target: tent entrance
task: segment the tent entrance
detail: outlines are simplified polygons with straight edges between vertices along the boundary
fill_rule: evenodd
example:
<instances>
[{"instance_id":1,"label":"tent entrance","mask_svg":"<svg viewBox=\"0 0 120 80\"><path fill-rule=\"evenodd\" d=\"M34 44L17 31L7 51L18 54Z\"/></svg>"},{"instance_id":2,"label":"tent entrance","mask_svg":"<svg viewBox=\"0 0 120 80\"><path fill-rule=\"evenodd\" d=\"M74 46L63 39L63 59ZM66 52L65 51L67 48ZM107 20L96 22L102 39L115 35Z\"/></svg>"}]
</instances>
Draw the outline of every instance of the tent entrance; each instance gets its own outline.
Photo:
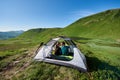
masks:
<instances>
[{"instance_id":1,"label":"tent entrance","mask_svg":"<svg viewBox=\"0 0 120 80\"><path fill-rule=\"evenodd\" d=\"M73 49L75 45L73 45L74 43L71 40L68 39L59 39L58 41L55 42L54 40L52 40L48 44L50 43L53 43L54 42L54 44L52 45L52 47L51 47L51 51L49 52L49 56L47 56L46 58L50 58L50 59L62 60L62 61L69 61L72 60L74 56L74 52L73 52ZM66 51L63 50L65 49ZM65 44L63 45L63 43ZM66 52L66 53L63 53ZM58 49L59 49L59 50ZM57 51L58 50L58 51Z\"/></svg>"}]
</instances>

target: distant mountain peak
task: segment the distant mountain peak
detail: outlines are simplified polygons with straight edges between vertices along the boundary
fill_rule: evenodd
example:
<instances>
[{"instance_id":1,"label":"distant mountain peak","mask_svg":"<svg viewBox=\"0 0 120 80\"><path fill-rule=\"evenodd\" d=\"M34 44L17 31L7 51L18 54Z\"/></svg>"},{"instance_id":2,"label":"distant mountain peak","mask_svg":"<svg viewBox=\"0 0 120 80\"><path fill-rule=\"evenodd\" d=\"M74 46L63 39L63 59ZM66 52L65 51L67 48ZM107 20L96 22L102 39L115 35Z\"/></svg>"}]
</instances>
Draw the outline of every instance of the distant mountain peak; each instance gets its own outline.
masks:
<instances>
[{"instance_id":1,"label":"distant mountain peak","mask_svg":"<svg viewBox=\"0 0 120 80\"><path fill-rule=\"evenodd\" d=\"M0 39L5 39L14 38L18 36L24 32L23 30L18 30L20 31L12 31L0 32Z\"/></svg>"}]
</instances>

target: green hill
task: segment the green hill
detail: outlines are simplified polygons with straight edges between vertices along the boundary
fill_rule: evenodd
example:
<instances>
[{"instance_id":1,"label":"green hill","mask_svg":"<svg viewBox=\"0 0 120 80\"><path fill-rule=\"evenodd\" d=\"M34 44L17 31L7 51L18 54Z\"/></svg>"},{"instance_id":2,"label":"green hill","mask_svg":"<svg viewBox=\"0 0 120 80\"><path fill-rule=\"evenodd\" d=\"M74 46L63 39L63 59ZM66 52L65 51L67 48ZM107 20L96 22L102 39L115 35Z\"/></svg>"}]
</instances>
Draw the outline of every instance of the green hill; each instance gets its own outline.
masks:
<instances>
[{"instance_id":1,"label":"green hill","mask_svg":"<svg viewBox=\"0 0 120 80\"><path fill-rule=\"evenodd\" d=\"M120 39L120 9L112 9L114 10L109 10L95 14L96 15L87 16L89 17L82 18L71 24L65 28L64 29L66 34L72 36L86 37L95 38L109 38Z\"/></svg>"},{"instance_id":2,"label":"green hill","mask_svg":"<svg viewBox=\"0 0 120 80\"><path fill-rule=\"evenodd\" d=\"M18 37L17 38L17 39L21 39L26 41L27 40L32 42L33 43L38 44L43 41L46 42L51 38L52 38L59 35L59 30L60 32L61 28L49 28L43 29L39 28L41 29L32 29L27 31Z\"/></svg>"},{"instance_id":3,"label":"green hill","mask_svg":"<svg viewBox=\"0 0 120 80\"><path fill-rule=\"evenodd\" d=\"M109 10L102 12L86 17L80 19L71 24L66 27L62 29L56 28L56 30L52 29L47 29L41 30L43 31L43 35L41 32L41 31L38 31L41 29L36 29L32 30L34 29L28 31L23 34L24 36L26 35L27 37L32 34L34 36L29 36L31 37L35 37L35 35L38 39L39 37L37 36L47 35L53 35L51 36L56 35L54 36L61 35L72 36L76 37L80 37L95 38L105 39L109 38L116 39L120 39L120 9L112 9L110 10ZM47 33L52 33L50 34Z\"/></svg>"},{"instance_id":4,"label":"green hill","mask_svg":"<svg viewBox=\"0 0 120 80\"><path fill-rule=\"evenodd\" d=\"M60 28L32 29L25 32L21 35L16 38L7 40L0 40L0 79L3 80L9 79L16 80L119 80L120 78L120 62L119 64L120 58L120 9L112 9L114 10L109 10L93 15L83 18L80 19L75 22L64 28ZM33 57L36 55L35 52L40 43L49 41L49 39L57 36L61 36L62 35L67 36L72 38L75 42L84 55L86 56L88 68L88 73L82 73L75 69L62 66L55 65L42 62L39 62L33 61Z\"/></svg>"}]
</instances>

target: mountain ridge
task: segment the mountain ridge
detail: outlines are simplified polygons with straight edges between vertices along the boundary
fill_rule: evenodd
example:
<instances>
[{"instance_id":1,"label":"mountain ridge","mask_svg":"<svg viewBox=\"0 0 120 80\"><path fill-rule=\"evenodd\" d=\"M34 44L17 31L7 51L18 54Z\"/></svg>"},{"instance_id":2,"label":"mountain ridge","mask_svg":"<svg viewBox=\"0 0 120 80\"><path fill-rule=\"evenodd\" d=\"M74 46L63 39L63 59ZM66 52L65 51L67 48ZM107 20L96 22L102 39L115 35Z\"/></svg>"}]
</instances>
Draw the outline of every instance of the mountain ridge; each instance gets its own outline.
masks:
<instances>
[{"instance_id":1,"label":"mountain ridge","mask_svg":"<svg viewBox=\"0 0 120 80\"><path fill-rule=\"evenodd\" d=\"M23 30L18 30L20 31L12 31L0 32L0 38L1 40L4 39L14 38L18 36L24 32Z\"/></svg>"},{"instance_id":2,"label":"mountain ridge","mask_svg":"<svg viewBox=\"0 0 120 80\"><path fill-rule=\"evenodd\" d=\"M119 36L120 36L118 33L120 33L120 26L119 28L120 24L120 9L111 9L113 10L109 10L102 12L101 12L97 14L92 15L84 18L80 19L66 27L64 28L67 30L65 30L68 35L70 34L71 35L70 33L77 33L74 35L73 36L79 35L78 36L84 37L99 38L97 37L102 38L113 38L115 39L120 38Z\"/></svg>"},{"instance_id":3,"label":"mountain ridge","mask_svg":"<svg viewBox=\"0 0 120 80\"><path fill-rule=\"evenodd\" d=\"M56 31L55 32L57 32L58 33L53 33L54 32L54 30L53 32L51 28L49 31L51 30L52 33L52 34L57 34L56 37L58 34L58 36L62 35L69 36L81 37L96 38L101 38L106 39L104 38L120 39L120 26L119 28L120 24L120 9L110 9L112 10L103 11L105 12L100 12L96 14L91 15L83 18L81 18L73 23L69 25L64 28L61 28ZM32 29L29 31L34 32L36 30L38 29L33 30L35 29ZM41 33L37 32L36 34L38 35L39 34L43 35ZM21 35L26 35L26 36L28 35L24 33L24 34ZM49 29L44 30L46 31ZM34 31L31 31L32 30Z\"/></svg>"}]
</instances>

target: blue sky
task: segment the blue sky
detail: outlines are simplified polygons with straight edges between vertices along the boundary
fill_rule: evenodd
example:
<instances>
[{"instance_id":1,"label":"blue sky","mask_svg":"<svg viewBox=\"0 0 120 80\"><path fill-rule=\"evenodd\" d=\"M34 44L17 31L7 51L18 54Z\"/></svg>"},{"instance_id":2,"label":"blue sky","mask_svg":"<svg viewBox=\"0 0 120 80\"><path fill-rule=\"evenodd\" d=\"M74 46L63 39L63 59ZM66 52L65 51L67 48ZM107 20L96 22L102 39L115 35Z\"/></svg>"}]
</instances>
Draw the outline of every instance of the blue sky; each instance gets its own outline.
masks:
<instances>
[{"instance_id":1,"label":"blue sky","mask_svg":"<svg viewBox=\"0 0 120 80\"><path fill-rule=\"evenodd\" d=\"M72 23L78 19L82 17L84 17L93 14L110 9L119 8L120 8L120 0L0 0L0 31L4 31L19 30L27 30L33 28L45 28L50 27L48 28L55 27L64 27Z\"/></svg>"}]
</instances>

